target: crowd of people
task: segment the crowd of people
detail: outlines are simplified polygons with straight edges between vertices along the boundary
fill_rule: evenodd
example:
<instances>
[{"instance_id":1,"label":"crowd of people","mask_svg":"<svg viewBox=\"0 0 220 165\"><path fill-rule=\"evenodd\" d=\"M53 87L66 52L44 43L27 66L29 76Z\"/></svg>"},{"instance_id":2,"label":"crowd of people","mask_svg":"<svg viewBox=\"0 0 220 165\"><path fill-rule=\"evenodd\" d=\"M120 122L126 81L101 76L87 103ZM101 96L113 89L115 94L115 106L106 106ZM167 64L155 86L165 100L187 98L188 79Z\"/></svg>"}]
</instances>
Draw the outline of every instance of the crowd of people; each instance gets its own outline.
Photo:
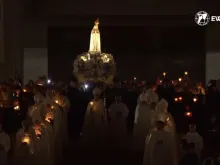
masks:
<instances>
[{"instance_id":1,"label":"crowd of people","mask_svg":"<svg viewBox=\"0 0 220 165\"><path fill-rule=\"evenodd\" d=\"M118 81L111 85L107 86L101 83L79 86L76 79L72 79L68 85L60 83L54 83L44 78L40 78L37 82L30 81L25 87L21 87L19 81L12 81L2 84L0 91L1 122L0 123L0 164L5 165L8 163L23 164L28 165L33 164L61 164L65 149L71 141L79 138L83 145L88 148L102 148L133 149L137 160L137 164L150 165L162 165L166 164L171 165L198 165L203 162L208 163L218 162L216 152L212 152L208 158L204 157L204 144L202 136L197 132L195 123L190 124L188 133L183 136L176 132L176 123L174 117L168 110L170 104L170 96L167 96L165 90L159 90L161 85L144 85L140 88L131 83L124 83L122 87ZM170 86L164 82L163 86ZM217 131L217 128L211 131ZM180 85L175 88L179 89Z\"/></svg>"}]
</instances>

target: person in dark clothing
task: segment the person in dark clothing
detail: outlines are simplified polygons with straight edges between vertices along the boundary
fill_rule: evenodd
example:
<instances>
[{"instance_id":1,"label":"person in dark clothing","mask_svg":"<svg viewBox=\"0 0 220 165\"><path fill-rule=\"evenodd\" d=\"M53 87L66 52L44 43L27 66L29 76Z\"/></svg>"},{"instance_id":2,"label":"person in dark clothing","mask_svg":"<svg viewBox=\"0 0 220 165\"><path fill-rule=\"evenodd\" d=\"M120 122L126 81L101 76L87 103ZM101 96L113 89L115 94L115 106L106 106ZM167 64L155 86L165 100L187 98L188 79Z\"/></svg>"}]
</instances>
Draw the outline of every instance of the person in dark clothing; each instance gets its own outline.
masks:
<instances>
[{"instance_id":1,"label":"person in dark clothing","mask_svg":"<svg viewBox=\"0 0 220 165\"><path fill-rule=\"evenodd\" d=\"M187 152L180 162L180 164L178 165L199 165L199 159L197 155L194 150L195 149L195 145L194 143L190 143L186 146L188 146L187 148Z\"/></svg>"},{"instance_id":2,"label":"person in dark clothing","mask_svg":"<svg viewBox=\"0 0 220 165\"><path fill-rule=\"evenodd\" d=\"M80 135L81 130L80 126L81 127L82 114L81 113L82 107L80 91L79 92L77 80L73 79L70 82L70 84L67 90L67 96L70 102L70 109L68 113L68 126L69 138L71 139Z\"/></svg>"}]
</instances>

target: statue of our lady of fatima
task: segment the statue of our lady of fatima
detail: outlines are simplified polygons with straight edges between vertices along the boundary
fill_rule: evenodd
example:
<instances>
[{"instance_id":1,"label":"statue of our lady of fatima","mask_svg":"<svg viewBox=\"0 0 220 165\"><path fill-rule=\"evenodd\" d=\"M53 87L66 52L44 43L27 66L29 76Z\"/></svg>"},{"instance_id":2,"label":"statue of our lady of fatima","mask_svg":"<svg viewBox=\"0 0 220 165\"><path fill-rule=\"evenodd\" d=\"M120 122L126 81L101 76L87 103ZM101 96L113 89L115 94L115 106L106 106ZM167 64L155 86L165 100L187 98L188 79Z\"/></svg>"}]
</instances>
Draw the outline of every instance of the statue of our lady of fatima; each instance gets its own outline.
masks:
<instances>
[{"instance_id":1,"label":"statue of our lady of fatima","mask_svg":"<svg viewBox=\"0 0 220 165\"><path fill-rule=\"evenodd\" d=\"M101 53L101 47L100 34L98 26L99 26L99 20L98 18L95 22L94 26L91 32L90 41L89 53L93 54L100 53Z\"/></svg>"}]
</instances>

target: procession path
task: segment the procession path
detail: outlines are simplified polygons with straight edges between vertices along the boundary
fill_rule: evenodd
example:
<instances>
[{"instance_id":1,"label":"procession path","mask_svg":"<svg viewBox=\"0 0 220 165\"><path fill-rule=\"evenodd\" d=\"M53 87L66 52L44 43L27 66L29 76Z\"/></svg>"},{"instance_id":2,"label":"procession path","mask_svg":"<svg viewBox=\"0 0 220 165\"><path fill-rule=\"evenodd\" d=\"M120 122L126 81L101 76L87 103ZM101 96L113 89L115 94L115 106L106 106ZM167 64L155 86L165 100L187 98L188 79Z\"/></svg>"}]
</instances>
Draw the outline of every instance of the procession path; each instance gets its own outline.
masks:
<instances>
[{"instance_id":1,"label":"procession path","mask_svg":"<svg viewBox=\"0 0 220 165\"><path fill-rule=\"evenodd\" d=\"M88 163L90 164L103 165L126 165L138 165L137 161L134 155L135 155L132 149L130 148L124 149L120 149L114 148L116 149L102 148L90 148L90 149L84 146L78 142L76 142L69 145L69 149L68 149L66 154L65 152L66 157L64 161L66 165L73 165L71 164L78 165L88 165Z\"/></svg>"}]
</instances>

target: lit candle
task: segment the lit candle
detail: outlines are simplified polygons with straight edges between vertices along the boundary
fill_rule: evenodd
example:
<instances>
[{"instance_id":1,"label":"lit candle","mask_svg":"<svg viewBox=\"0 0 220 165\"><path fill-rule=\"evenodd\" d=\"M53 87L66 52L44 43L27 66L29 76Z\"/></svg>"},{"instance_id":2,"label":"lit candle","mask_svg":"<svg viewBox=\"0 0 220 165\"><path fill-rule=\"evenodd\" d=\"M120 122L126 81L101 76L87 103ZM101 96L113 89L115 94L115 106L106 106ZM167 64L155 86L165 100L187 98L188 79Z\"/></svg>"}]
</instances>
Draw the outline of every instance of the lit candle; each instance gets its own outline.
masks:
<instances>
[{"instance_id":1,"label":"lit candle","mask_svg":"<svg viewBox=\"0 0 220 165\"><path fill-rule=\"evenodd\" d=\"M182 101L182 97L179 97L178 100L181 101Z\"/></svg>"},{"instance_id":2,"label":"lit candle","mask_svg":"<svg viewBox=\"0 0 220 165\"><path fill-rule=\"evenodd\" d=\"M179 80L180 83L182 80L182 78L177 79Z\"/></svg>"},{"instance_id":3,"label":"lit candle","mask_svg":"<svg viewBox=\"0 0 220 165\"><path fill-rule=\"evenodd\" d=\"M136 80L136 77L134 77L134 80Z\"/></svg>"},{"instance_id":4,"label":"lit candle","mask_svg":"<svg viewBox=\"0 0 220 165\"><path fill-rule=\"evenodd\" d=\"M166 72L163 72L163 76L165 77L166 76Z\"/></svg>"},{"instance_id":5,"label":"lit candle","mask_svg":"<svg viewBox=\"0 0 220 165\"><path fill-rule=\"evenodd\" d=\"M190 117L192 117L192 113L191 112L187 112L186 111L185 116Z\"/></svg>"},{"instance_id":6,"label":"lit candle","mask_svg":"<svg viewBox=\"0 0 220 165\"><path fill-rule=\"evenodd\" d=\"M18 106L14 106L14 110L16 111L20 110L20 106L16 105Z\"/></svg>"},{"instance_id":7,"label":"lit candle","mask_svg":"<svg viewBox=\"0 0 220 165\"><path fill-rule=\"evenodd\" d=\"M94 102L90 102L90 105L93 106Z\"/></svg>"},{"instance_id":8,"label":"lit candle","mask_svg":"<svg viewBox=\"0 0 220 165\"><path fill-rule=\"evenodd\" d=\"M197 97L193 98L193 102L197 102L199 100L196 98Z\"/></svg>"},{"instance_id":9,"label":"lit candle","mask_svg":"<svg viewBox=\"0 0 220 165\"><path fill-rule=\"evenodd\" d=\"M23 91L25 93L28 91L24 88Z\"/></svg>"},{"instance_id":10,"label":"lit candle","mask_svg":"<svg viewBox=\"0 0 220 165\"><path fill-rule=\"evenodd\" d=\"M178 102L178 98L175 98L174 101L177 102Z\"/></svg>"},{"instance_id":11,"label":"lit candle","mask_svg":"<svg viewBox=\"0 0 220 165\"><path fill-rule=\"evenodd\" d=\"M185 75L188 75L188 72L184 72Z\"/></svg>"},{"instance_id":12,"label":"lit candle","mask_svg":"<svg viewBox=\"0 0 220 165\"><path fill-rule=\"evenodd\" d=\"M30 138L28 134L25 134L24 138L22 139L22 143L25 143L30 144Z\"/></svg>"},{"instance_id":13,"label":"lit candle","mask_svg":"<svg viewBox=\"0 0 220 165\"><path fill-rule=\"evenodd\" d=\"M54 100L56 101L54 102L58 104L60 102L58 100Z\"/></svg>"}]
</instances>

